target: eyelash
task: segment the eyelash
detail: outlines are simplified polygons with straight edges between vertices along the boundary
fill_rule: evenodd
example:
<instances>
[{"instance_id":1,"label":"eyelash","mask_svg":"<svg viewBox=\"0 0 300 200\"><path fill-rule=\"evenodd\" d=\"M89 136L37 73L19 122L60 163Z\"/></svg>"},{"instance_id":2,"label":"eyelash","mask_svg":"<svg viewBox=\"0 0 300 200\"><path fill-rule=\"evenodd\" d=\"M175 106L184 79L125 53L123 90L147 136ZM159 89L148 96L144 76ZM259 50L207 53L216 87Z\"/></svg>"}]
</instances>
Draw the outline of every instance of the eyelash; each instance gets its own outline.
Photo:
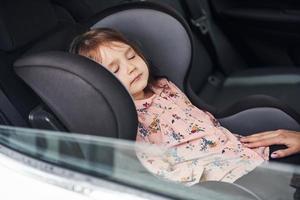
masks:
<instances>
[{"instance_id":1,"label":"eyelash","mask_svg":"<svg viewBox=\"0 0 300 200\"><path fill-rule=\"evenodd\" d=\"M134 59L136 57L136 53L134 53L131 57L127 58L130 60ZM117 73L119 71L119 67L118 65L117 70L116 70L112 73Z\"/></svg>"},{"instance_id":2,"label":"eyelash","mask_svg":"<svg viewBox=\"0 0 300 200\"><path fill-rule=\"evenodd\" d=\"M112 73L117 73L119 71L119 67L118 65L117 70L116 70Z\"/></svg>"},{"instance_id":3,"label":"eyelash","mask_svg":"<svg viewBox=\"0 0 300 200\"><path fill-rule=\"evenodd\" d=\"M134 53L131 57L127 58L130 60L135 58L136 54Z\"/></svg>"}]
</instances>

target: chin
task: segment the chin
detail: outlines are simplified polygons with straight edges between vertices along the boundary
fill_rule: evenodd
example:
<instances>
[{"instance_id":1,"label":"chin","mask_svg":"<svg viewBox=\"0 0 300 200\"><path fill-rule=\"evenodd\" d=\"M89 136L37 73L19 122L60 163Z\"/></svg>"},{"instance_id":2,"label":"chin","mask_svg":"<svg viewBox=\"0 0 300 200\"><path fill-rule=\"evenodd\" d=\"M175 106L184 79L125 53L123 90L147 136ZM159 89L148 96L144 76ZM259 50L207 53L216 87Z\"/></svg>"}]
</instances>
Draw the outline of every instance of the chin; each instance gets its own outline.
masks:
<instances>
[{"instance_id":1,"label":"chin","mask_svg":"<svg viewBox=\"0 0 300 200\"><path fill-rule=\"evenodd\" d=\"M141 85L139 89L143 90L147 87L148 81L144 81L139 85Z\"/></svg>"},{"instance_id":2,"label":"chin","mask_svg":"<svg viewBox=\"0 0 300 200\"><path fill-rule=\"evenodd\" d=\"M141 83L136 85L134 86L136 87L132 88L131 92L132 90L131 94L135 94L140 92L144 90L146 88L147 84L147 81L146 83L142 82Z\"/></svg>"}]
</instances>

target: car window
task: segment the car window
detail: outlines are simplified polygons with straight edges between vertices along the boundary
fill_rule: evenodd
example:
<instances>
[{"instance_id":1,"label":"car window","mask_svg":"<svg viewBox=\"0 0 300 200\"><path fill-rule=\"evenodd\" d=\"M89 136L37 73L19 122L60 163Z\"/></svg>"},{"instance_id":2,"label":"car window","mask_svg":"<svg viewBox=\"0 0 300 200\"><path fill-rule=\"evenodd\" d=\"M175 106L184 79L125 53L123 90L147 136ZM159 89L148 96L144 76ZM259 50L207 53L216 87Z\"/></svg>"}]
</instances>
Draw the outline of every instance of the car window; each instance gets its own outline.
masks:
<instances>
[{"instance_id":1,"label":"car window","mask_svg":"<svg viewBox=\"0 0 300 200\"><path fill-rule=\"evenodd\" d=\"M111 138L106 138L62 132L55 132L30 129L15 128L0 126L0 144L37 159L43 161L68 169L93 176L94 177L107 180L154 193L177 199L199 199L200 195L204 199L231 199L238 194L241 195L241 199L253 199L253 195L266 197L269 195L278 195L274 191L270 191L264 187L266 183L269 184L279 184L281 189L278 193L292 193L296 190L290 185L294 175L299 173L299 167L290 165L263 165L252 175L252 179L257 179L254 186L250 184L248 188L240 188L232 184L219 185L214 183L210 183L202 185L200 184L192 187L188 187L169 181L164 180L148 172L140 163L136 155L136 148L148 148L152 151L159 151L161 147L148 147L144 145L137 145L134 142ZM259 189L253 193L253 187L258 187ZM265 180L259 180L262 176Z\"/></svg>"}]
</instances>

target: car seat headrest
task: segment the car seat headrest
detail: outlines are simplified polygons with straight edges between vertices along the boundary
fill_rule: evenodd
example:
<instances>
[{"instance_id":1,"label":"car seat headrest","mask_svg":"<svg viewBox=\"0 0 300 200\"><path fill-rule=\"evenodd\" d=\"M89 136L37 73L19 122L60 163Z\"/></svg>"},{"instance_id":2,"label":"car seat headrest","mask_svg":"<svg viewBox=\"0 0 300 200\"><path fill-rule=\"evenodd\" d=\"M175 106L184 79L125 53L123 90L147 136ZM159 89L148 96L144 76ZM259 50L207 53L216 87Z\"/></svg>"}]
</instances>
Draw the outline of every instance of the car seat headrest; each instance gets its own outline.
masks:
<instances>
[{"instance_id":1,"label":"car seat headrest","mask_svg":"<svg viewBox=\"0 0 300 200\"><path fill-rule=\"evenodd\" d=\"M147 2L140 3L132 3L110 8L104 11L89 21L89 25L93 28L103 27L112 28L121 32L130 40L138 44L145 55L150 61L150 62L160 73L155 75L165 76L177 84L177 86L183 89L184 80L190 65L192 57L192 41L189 27L181 16L175 11L161 5Z\"/></svg>"},{"instance_id":2,"label":"car seat headrest","mask_svg":"<svg viewBox=\"0 0 300 200\"><path fill-rule=\"evenodd\" d=\"M24 1L16 0L12 0L8 1L0 1L0 50L9 51L13 50L19 47L32 41L53 28L57 25L57 20L54 9L48 1L49 0L28 0Z\"/></svg>"},{"instance_id":3,"label":"car seat headrest","mask_svg":"<svg viewBox=\"0 0 300 200\"><path fill-rule=\"evenodd\" d=\"M109 137L128 139L135 139L137 128L137 115L134 104L131 97L125 88L121 83L113 74L97 63L87 58L77 55L64 52L56 52L45 52L24 57L16 61L14 65L16 73L36 92L50 109L69 131Z\"/></svg>"}]
</instances>

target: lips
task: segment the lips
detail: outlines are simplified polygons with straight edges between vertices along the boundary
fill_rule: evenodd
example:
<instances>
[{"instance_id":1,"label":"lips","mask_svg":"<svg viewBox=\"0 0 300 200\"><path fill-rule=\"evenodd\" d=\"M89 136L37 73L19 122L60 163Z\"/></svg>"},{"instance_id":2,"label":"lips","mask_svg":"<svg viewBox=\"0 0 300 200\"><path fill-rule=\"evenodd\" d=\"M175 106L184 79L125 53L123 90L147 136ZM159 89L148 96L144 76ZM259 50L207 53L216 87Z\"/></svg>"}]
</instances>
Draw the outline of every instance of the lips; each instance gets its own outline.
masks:
<instances>
[{"instance_id":1,"label":"lips","mask_svg":"<svg viewBox=\"0 0 300 200\"><path fill-rule=\"evenodd\" d=\"M141 77L142 73L138 75L129 83L131 84L137 80Z\"/></svg>"}]
</instances>

